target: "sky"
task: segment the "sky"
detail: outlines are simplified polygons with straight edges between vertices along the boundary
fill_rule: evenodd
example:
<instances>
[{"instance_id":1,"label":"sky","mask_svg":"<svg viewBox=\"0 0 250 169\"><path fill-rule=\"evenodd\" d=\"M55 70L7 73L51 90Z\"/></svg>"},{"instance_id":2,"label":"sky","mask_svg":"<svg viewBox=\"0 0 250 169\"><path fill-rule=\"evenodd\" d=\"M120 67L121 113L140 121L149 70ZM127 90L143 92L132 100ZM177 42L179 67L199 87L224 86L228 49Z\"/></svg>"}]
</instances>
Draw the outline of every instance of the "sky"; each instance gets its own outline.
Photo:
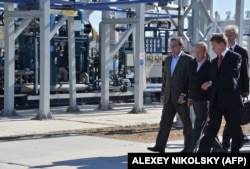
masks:
<instances>
[{"instance_id":1,"label":"sky","mask_svg":"<svg viewBox=\"0 0 250 169\"><path fill-rule=\"evenodd\" d=\"M221 19L225 19L226 17L226 11L231 11L231 16L235 15L235 6L236 0L215 0L213 2L213 12L218 11L221 17ZM244 11L250 10L250 0L244 0ZM244 15L245 17L245 12ZM237 0L238 1L240 0Z\"/></svg>"},{"instance_id":2,"label":"sky","mask_svg":"<svg viewBox=\"0 0 250 169\"><path fill-rule=\"evenodd\" d=\"M218 11L221 19L225 19L226 17L226 11L231 11L231 15L232 17L235 13L235 4L236 0L217 0L213 0L213 14L216 11ZM101 13L100 11L96 11L90 15L90 21L94 28L99 32L99 23L101 20ZM245 5L244 3L245 8L244 11L249 10L250 10L250 0L244 0ZM191 3L191 0L190 1ZM240 0L237 0L238 1Z\"/></svg>"}]
</instances>

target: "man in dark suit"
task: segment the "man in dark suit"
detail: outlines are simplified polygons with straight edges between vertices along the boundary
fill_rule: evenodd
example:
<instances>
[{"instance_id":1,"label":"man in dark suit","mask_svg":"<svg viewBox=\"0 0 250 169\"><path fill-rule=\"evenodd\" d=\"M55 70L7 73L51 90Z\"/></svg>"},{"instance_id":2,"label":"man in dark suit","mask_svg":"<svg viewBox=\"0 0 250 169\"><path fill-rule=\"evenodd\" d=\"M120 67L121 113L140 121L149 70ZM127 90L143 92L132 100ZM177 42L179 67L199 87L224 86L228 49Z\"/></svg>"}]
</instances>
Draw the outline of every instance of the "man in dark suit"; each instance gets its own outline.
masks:
<instances>
[{"instance_id":1,"label":"man in dark suit","mask_svg":"<svg viewBox=\"0 0 250 169\"><path fill-rule=\"evenodd\" d=\"M188 107L193 106L195 116L193 133L191 139L189 152L195 152L197 144L202 133L203 128L208 115L207 101L208 99L208 90L202 90L201 87L203 83L210 80L210 67L211 63L210 61L210 57L208 53L208 48L206 43L201 41L201 42L196 43L194 50L195 57L194 59L190 61L188 71L188 99L187 103Z\"/></svg>"},{"instance_id":2,"label":"man in dark suit","mask_svg":"<svg viewBox=\"0 0 250 169\"><path fill-rule=\"evenodd\" d=\"M238 153L240 148L241 140L240 112L240 110L243 105L241 94L238 88L238 85L240 77L241 64L242 60L240 55L228 49L228 41L225 35L220 33L220 34L214 34L210 40L212 47L218 58L213 59L211 64L211 68L210 81L206 82L202 85L202 89L207 90L207 88L210 88L210 96L209 117L210 119L207 126L205 133L200 142L198 153L207 153L211 152L211 148L214 140L219 130L221 125L223 115L228 126L232 137L231 153Z\"/></svg>"},{"instance_id":3,"label":"man in dark suit","mask_svg":"<svg viewBox=\"0 0 250 169\"><path fill-rule=\"evenodd\" d=\"M228 45L229 49L235 52L240 54L242 58L241 71L240 79L239 84L239 88L241 92L242 97L248 97L249 93L249 74L248 70L249 70L248 54L247 50L239 45L236 41L239 35L238 34L239 30L237 26L235 25L229 25L224 28L225 31L225 35L227 36L228 41ZM223 132L222 143L223 148L226 152L229 149L230 145L230 138L231 140L230 132L228 128L228 125L226 124ZM242 141L241 148L246 142L250 141L249 140L247 136L243 134L243 130L242 133Z\"/></svg>"},{"instance_id":4,"label":"man in dark suit","mask_svg":"<svg viewBox=\"0 0 250 169\"><path fill-rule=\"evenodd\" d=\"M187 152L189 144L192 133L192 123L190 117L190 109L184 101L180 101L180 98L185 96L188 92L186 90L184 94L182 90L183 89L188 85L188 80L187 75L189 62L192 60L192 56L187 54L183 52L184 46L184 41L179 37L170 39L170 47L172 55L165 58L164 71L162 81L161 102L163 103L163 107L161 119L160 124L160 128L156 139L156 143L154 147L148 147L148 150L156 152L161 152L161 153L165 152L165 149L169 135L173 122L173 120L177 112L178 112L183 124L184 144L184 148L182 152Z\"/></svg>"}]
</instances>

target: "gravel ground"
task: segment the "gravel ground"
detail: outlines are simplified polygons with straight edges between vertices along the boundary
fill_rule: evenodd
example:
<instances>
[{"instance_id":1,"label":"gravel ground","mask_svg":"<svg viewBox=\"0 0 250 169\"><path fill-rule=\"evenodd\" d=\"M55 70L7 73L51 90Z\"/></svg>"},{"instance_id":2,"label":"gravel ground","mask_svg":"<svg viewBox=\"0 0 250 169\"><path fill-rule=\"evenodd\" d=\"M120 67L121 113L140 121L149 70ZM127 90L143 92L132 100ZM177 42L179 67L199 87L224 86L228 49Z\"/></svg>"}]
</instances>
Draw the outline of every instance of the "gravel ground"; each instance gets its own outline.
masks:
<instances>
[{"instance_id":1,"label":"gravel ground","mask_svg":"<svg viewBox=\"0 0 250 169\"><path fill-rule=\"evenodd\" d=\"M143 124L145 125L140 125L123 127L109 128L95 129L83 131L83 134L97 136L109 138L110 138L133 141L147 143L154 143L159 129L159 125L157 124ZM179 140L183 139L183 131L182 127L181 129L172 128L169 138L170 141L175 140ZM250 133L250 124L246 124L248 125L241 126L245 134L249 135ZM218 136L221 136L225 124L223 120Z\"/></svg>"}]
</instances>

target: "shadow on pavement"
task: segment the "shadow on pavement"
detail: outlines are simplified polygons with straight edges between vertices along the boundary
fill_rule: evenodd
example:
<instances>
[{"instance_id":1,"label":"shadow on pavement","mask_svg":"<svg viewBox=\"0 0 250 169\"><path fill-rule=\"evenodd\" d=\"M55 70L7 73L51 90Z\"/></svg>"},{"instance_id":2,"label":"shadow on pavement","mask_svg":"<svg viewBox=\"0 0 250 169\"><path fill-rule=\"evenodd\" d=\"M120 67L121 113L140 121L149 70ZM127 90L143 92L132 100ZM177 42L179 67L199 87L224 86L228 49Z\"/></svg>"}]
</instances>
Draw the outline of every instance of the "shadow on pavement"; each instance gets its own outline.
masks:
<instances>
[{"instance_id":1,"label":"shadow on pavement","mask_svg":"<svg viewBox=\"0 0 250 169\"><path fill-rule=\"evenodd\" d=\"M51 165L47 165L33 166L29 168L46 168L63 166L63 167L67 166L72 167L77 167L77 169L97 169L104 168L109 169L113 168L126 169L127 167L127 156L123 155L125 156L118 156L104 157L86 158L80 159L76 159L60 161L56 161Z\"/></svg>"}]
</instances>

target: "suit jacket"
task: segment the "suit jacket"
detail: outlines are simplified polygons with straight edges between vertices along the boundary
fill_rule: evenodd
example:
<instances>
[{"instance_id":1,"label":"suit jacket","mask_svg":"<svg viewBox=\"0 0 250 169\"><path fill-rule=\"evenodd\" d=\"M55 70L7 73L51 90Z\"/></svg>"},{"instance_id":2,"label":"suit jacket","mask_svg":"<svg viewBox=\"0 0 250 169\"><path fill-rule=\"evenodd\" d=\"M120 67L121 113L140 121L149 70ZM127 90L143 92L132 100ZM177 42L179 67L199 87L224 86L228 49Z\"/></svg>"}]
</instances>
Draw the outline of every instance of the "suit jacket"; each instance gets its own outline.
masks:
<instances>
[{"instance_id":1,"label":"suit jacket","mask_svg":"<svg viewBox=\"0 0 250 169\"><path fill-rule=\"evenodd\" d=\"M242 93L245 92L249 92L249 64L248 59L249 61L248 54L248 53L246 49L237 44L236 45L234 49L234 53L235 52L240 54L242 58L241 71L239 86L240 90Z\"/></svg>"},{"instance_id":2,"label":"suit jacket","mask_svg":"<svg viewBox=\"0 0 250 169\"><path fill-rule=\"evenodd\" d=\"M164 69L162 81L162 86L161 93L164 98L164 103L168 103L170 100L170 98L172 102L177 105L179 97L182 92L184 88L185 85L186 87L188 84L188 65L190 61L193 57L192 56L185 53L182 53L173 73L172 78L171 75L171 66L172 56L169 56L165 58ZM187 93L187 87L186 88L186 95Z\"/></svg>"},{"instance_id":3,"label":"suit jacket","mask_svg":"<svg viewBox=\"0 0 250 169\"><path fill-rule=\"evenodd\" d=\"M193 59L189 64L188 75L188 79L189 83L188 88L188 98L189 98L195 101L207 101L208 97L208 90L205 90L207 91L201 89L201 85L205 82L210 80L210 70L211 62L208 60L205 61L200 68L198 72L197 71L197 65L196 59Z\"/></svg>"},{"instance_id":4,"label":"suit jacket","mask_svg":"<svg viewBox=\"0 0 250 169\"><path fill-rule=\"evenodd\" d=\"M219 108L224 109L239 108L243 106L242 100L238 86L240 75L241 63L241 59L242 61L240 54L238 54L234 52L229 50L225 55L223 59L219 70L218 67L218 57L212 60L211 67L211 77L212 85L210 91L210 96L211 106L215 106Z\"/></svg>"}]
</instances>

